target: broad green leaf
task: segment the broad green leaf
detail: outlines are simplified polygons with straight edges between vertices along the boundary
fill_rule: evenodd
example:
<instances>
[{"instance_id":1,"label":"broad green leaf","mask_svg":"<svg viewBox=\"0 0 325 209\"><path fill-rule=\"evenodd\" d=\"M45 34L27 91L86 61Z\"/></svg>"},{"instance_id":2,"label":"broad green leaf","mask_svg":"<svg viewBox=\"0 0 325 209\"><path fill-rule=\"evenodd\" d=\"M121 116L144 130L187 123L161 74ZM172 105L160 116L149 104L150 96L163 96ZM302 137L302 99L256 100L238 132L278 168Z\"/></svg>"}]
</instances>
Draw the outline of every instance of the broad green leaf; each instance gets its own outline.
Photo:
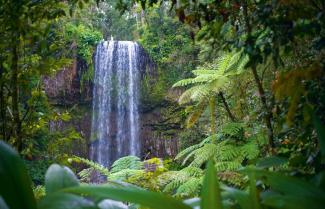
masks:
<instances>
[{"instance_id":1,"label":"broad green leaf","mask_svg":"<svg viewBox=\"0 0 325 209\"><path fill-rule=\"evenodd\" d=\"M251 172L248 174L249 178L249 193L250 199L249 201L251 202L252 206L251 208L254 209L259 209L260 207L259 200L259 196L257 192L256 185L256 181L255 172Z\"/></svg>"},{"instance_id":2,"label":"broad green leaf","mask_svg":"<svg viewBox=\"0 0 325 209\"><path fill-rule=\"evenodd\" d=\"M286 195L282 195L275 193L271 193L265 192L265 193L261 195L263 200L262 201L263 204L269 206L273 208L296 209L319 209L323 208L325 204L323 199L320 197L314 196L316 197L305 196L307 197L296 196Z\"/></svg>"},{"instance_id":3,"label":"broad green leaf","mask_svg":"<svg viewBox=\"0 0 325 209\"><path fill-rule=\"evenodd\" d=\"M49 167L49 168L46 173L45 180L45 185L46 193L49 194L68 187L72 187L80 185L78 180L72 171L67 167L58 165L59 164L54 164Z\"/></svg>"},{"instance_id":4,"label":"broad green leaf","mask_svg":"<svg viewBox=\"0 0 325 209\"><path fill-rule=\"evenodd\" d=\"M31 180L28 174L25 166L23 162L20 158L16 151L14 150L8 145L1 141L0 142L0 195L3 199L7 206L11 209L36 209L36 203L31 186Z\"/></svg>"},{"instance_id":5,"label":"broad green leaf","mask_svg":"<svg viewBox=\"0 0 325 209\"><path fill-rule=\"evenodd\" d=\"M287 159L282 157L275 156L271 156L269 157L263 158L259 160L258 161L256 166L259 167L263 168L267 168L277 166L283 165L283 164L287 163Z\"/></svg>"},{"instance_id":6,"label":"broad green leaf","mask_svg":"<svg viewBox=\"0 0 325 209\"><path fill-rule=\"evenodd\" d=\"M38 209L97 209L98 207L91 201L79 196L71 194L65 193L55 193L46 196L42 199L41 200L38 205Z\"/></svg>"},{"instance_id":7,"label":"broad green leaf","mask_svg":"<svg viewBox=\"0 0 325 209\"><path fill-rule=\"evenodd\" d=\"M223 208L222 203L220 190L219 183L217 178L215 169L212 161L209 161L207 167L206 173L204 178L202 190L201 195L201 209L221 209Z\"/></svg>"},{"instance_id":8,"label":"broad green leaf","mask_svg":"<svg viewBox=\"0 0 325 209\"><path fill-rule=\"evenodd\" d=\"M284 175L284 174L262 170L250 168L247 168L242 171L247 174L251 172L255 172L257 180L258 179L262 179L266 184L270 185L271 189L275 191L280 192L284 194L300 196L315 196L324 197L325 199L325 192L318 188L314 185L310 183L303 180L297 178Z\"/></svg>"},{"instance_id":9,"label":"broad green leaf","mask_svg":"<svg viewBox=\"0 0 325 209\"><path fill-rule=\"evenodd\" d=\"M105 186L92 186L83 186L71 188L68 188L62 191L76 194L80 194L91 197L98 199L96 200L105 199L110 199L118 201L129 202L134 203L154 209L189 209L191 208L180 201L156 192L152 192L140 189L130 188L117 188Z\"/></svg>"}]
</instances>

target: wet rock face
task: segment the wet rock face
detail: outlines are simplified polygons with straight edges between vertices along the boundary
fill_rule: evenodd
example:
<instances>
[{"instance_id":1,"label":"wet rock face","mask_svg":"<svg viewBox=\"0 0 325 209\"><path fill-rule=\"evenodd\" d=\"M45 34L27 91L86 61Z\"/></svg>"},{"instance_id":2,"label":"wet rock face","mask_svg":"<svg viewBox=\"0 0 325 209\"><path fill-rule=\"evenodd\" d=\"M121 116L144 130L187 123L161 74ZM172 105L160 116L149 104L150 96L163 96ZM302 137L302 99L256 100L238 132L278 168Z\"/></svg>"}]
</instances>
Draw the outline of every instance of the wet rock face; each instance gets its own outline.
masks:
<instances>
[{"instance_id":1,"label":"wet rock face","mask_svg":"<svg viewBox=\"0 0 325 209\"><path fill-rule=\"evenodd\" d=\"M84 61L78 58L73 63L71 66L64 68L55 75L51 77L43 77L44 89L49 98L50 103L62 111L74 109L70 116L74 117L68 122L54 122L50 124L50 129L54 131L64 130L68 127L74 127L85 140L87 144L86 149L83 144L82 147L76 146L73 151L76 155L88 158L89 148L92 142L90 142L91 132L92 108L92 91L93 83L88 82L81 84L82 75L87 68ZM181 125L182 123L178 115L174 112L176 106L175 102L169 102L167 97L164 103L146 110L139 113L140 123L140 127L139 134L141 150L141 158L146 159L153 157L162 157L174 156L177 154L179 145L177 138L177 134L182 129ZM141 79L150 77L149 82L154 84L157 79L157 70L156 66L150 59L142 47L140 50L141 62L138 63L141 70ZM114 125L117 122L111 121ZM114 115L114 110L112 110Z\"/></svg>"},{"instance_id":2,"label":"wet rock face","mask_svg":"<svg viewBox=\"0 0 325 209\"><path fill-rule=\"evenodd\" d=\"M45 76L43 79L43 86L46 93L48 97L50 102L55 105L72 105L82 103L82 104L87 103L91 104L92 96L92 82L83 82L83 86L81 83L81 78L86 69L85 63L82 59L76 58L70 66L64 68L55 75L53 76Z\"/></svg>"},{"instance_id":3,"label":"wet rock face","mask_svg":"<svg viewBox=\"0 0 325 209\"><path fill-rule=\"evenodd\" d=\"M179 145L177 138L177 133L181 129L181 125L180 121L173 121L169 114L165 114L168 107L157 107L151 111L147 112L141 114L140 138L142 145L142 159L148 159L154 157L161 157L159 158L168 157L173 157L177 154Z\"/></svg>"}]
</instances>

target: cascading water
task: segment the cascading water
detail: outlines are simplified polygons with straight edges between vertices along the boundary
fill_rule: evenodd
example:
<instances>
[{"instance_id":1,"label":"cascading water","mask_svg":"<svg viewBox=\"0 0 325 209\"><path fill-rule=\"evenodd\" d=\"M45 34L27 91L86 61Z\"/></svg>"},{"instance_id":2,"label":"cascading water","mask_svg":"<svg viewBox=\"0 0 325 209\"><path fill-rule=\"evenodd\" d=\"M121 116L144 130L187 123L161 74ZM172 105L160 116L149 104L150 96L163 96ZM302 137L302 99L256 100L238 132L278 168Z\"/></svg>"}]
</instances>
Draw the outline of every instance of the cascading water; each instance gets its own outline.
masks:
<instances>
[{"instance_id":1,"label":"cascading water","mask_svg":"<svg viewBox=\"0 0 325 209\"><path fill-rule=\"evenodd\" d=\"M105 41L98 44L95 59L95 69L93 95L92 138L91 136L92 143L90 149L90 158L95 161L105 166L110 166L113 161L123 156L130 155L140 156L139 127L139 115L138 111L139 99L139 62L140 56L138 43L128 41Z\"/></svg>"}]
</instances>

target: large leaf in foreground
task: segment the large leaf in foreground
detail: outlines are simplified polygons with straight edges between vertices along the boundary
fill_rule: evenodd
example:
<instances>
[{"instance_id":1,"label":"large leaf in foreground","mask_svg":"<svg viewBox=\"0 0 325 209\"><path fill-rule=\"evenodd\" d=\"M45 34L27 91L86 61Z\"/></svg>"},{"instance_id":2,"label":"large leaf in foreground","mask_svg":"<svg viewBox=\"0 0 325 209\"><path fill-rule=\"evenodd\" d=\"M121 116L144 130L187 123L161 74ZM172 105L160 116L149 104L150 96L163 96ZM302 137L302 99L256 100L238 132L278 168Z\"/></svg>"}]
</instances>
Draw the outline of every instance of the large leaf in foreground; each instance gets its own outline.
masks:
<instances>
[{"instance_id":1,"label":"large leaf in foreground","mask_svg":"<svg viewBox=\"0 0 325 209\"><path fill-rule=\"evenodd\" d=\"M48 169L46 173L45 179L45 183L46 193L49 194L65 188L77 186L79 185L79 181L78 180L72 171L68 168L64 166L61 166L57 164L52 164Z\"/></svg>"},{"instance_id":2,"label":"large leaf in foreground","mask_svg":"<svg viewBox=\"0 0 325 209\"><path fill-rule=\"evenodd\" d=\"M311 198L308 196L304 197L291 195L280 195L282 194L264 192L263 194L262 192L262 203L273 208L277 208L282 209L282 208L289 209L320 209L324 208L324 201L325 200L320 197L315 197Z\"/></svg>"},{"instance_id":3,"label":"large leaf in foreground","mask_svg":"<svg viewBox=\"0 0 325 209\"><path fill-rule=\"evenodd\" d=\"M201 209L221 209L223 208L222 203L220 189L219 183L216 175L216 171L212 162L213 161L209 161L203 183L202 191L201 196Z\"/></svg>"},{"instance_id":4,"label":"large leaf in foreground","mask_svg":"<svg viewBox=\"0 0 325 209\"><path fill-rule=\"evenodd\" d=\"M135 203L144 206L149 207L152 209L191 209L191 207L185 204L180 201L164 195L159 193L152 192L140 189L130 188L117 188L106 186L94 186L88 185L90 186L83 186L71 188L64 189L63 191L77 194L80 194L98 199L110 199L119 201Z\"/></svg>"},{"instance_id":5,"label":"large leaf in foreground","mask_svg":"<svg viewBox=\"0 0 325 209\"><path fill-rule=\"evenodd\" d=\"M248 168L241 171L248 174L252 172L256 173L256 178L258 179L262 179L265 183L269 185L273 191L279 192L284 194L300 196L310 196L311 198L316 196L317 197L323 197L325 200L325 191L319 188L318 188L313 184L303 180L293 177L284 175L284 174L251 168Z\"/></svg>"},{"instance_id":6,"label":"large leaf in foreground","mask_svg":"<svg viewBox=\"0 0 325 209\"><path fill-rule=\"evenodd\" d=\"M0 195L3 199L10 209L36 209L36 201L35 201L31 186L31 180L28 174L25 166L23 162L20 158L16 151L14 150L8 145L1 141L0 142Z\"/></svg>"},{"instance_id":7,"label":"large leaf in foreground","mask_svg":"<svg viewBox=\"0 0 325 209\"><path fill-rule=\"evenodd\" d=\"M39 202L38 209L97 209L98 207L91 201L79 196L71 194L63 193L56 193L54 194L48 195L45 197Z\"/></svg>"}]
</instances>

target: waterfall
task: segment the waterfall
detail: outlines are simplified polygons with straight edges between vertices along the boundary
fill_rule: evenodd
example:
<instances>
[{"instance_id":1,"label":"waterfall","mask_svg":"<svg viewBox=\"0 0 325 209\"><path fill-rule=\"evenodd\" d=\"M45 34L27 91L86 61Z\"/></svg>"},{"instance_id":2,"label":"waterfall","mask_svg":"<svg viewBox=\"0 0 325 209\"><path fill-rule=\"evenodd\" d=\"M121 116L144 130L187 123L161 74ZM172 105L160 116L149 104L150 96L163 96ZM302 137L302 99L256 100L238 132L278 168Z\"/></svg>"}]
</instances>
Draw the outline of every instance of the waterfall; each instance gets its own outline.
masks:
<instances>
[{"instance_id":1,"label":"waterfall","mask_svg":"<svg viewBox=\"0 0 325 209\"><path fill-rule=\"evenodd\" d=\"M91 160L95 161L107 167L111 165L114 160L127 155L131 155L140 156L139 125L139 114L138 110L139 102L139 74L140 58L139 47L137 43L129 41L112 41L102 41L97 47L95 58L95 67L93 93L93 107L90 154Z\"/></svg>"}]
</instances>

